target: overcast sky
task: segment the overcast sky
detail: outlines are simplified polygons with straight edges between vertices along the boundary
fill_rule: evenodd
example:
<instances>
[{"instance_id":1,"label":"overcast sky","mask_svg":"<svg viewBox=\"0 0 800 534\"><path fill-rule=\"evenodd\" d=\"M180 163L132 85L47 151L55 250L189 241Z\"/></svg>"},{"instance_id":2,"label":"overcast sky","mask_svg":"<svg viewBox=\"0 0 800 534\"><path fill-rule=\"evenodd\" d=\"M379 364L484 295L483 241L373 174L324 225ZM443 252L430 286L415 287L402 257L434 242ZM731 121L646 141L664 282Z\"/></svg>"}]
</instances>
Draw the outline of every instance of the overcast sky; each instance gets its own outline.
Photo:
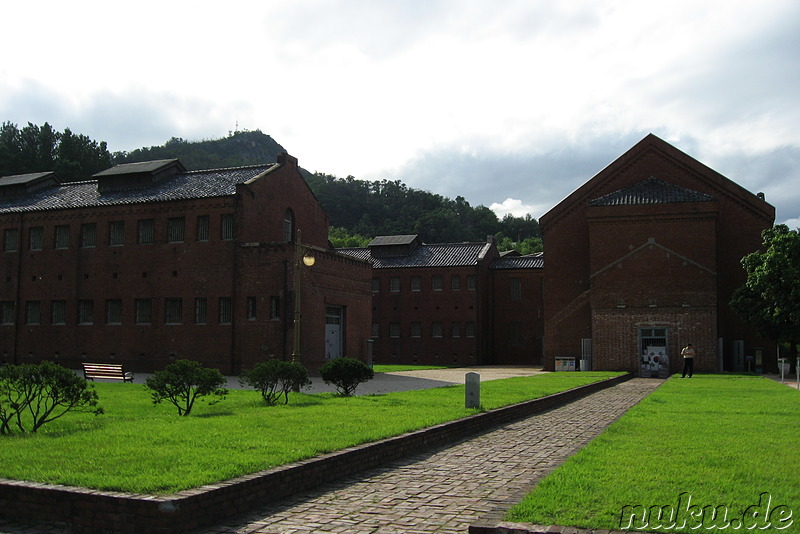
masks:
<instances>
[{"instance_id":1,"label":"overcast sky","mask_svg":"<svg viewBox=\"0 0 800 534\"><path fill-rule=\"evenodd\" d=\"M755 193L763 191L777 210L777 221L800 227L800 3L796 0L675 0L665 2L634 0L272 0L92 2L4 2L0 10L4 51L0 57L0 122L50 124L59 131L67 127L120 151L161 144L173 136L191 140L220 138L237 128L264 131L287 149L308 170L369 180L398 179L413 187L491 207L501 216L505 213L541 215L651 132Z\"/></svg>"}]
</instances>

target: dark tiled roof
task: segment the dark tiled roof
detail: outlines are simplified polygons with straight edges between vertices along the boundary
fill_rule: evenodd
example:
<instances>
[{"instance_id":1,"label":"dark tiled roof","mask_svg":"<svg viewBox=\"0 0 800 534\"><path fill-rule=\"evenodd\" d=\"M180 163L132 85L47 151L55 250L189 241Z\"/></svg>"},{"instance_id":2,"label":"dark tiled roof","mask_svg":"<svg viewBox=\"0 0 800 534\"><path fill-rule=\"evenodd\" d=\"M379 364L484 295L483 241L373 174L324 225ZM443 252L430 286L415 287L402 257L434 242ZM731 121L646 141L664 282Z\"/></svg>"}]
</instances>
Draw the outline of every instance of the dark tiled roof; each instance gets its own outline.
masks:
<instances>
[{"instance_id":1,"label":"dark tiled roof","mask_svg":"<svg viewBox=\"0 0 800 534\"><path fill-rule=\"evenodd\" d=\"M117 165L109 169L97 173L92 177L99 177L135 173L153 173L171 164L179 163L179 159L165 159L161 160L155 160L142 162L128 163Z\"/></svg>"},{"instance_id":2,"label":"dark tiled roof","mask_svg":"<svg viewBox=\"0 0 800 534\"><path fill-rule=\"evenodd\" d=\"M490 267L493 270L518 269L542 269L544 266L544 256L542 252L524 256L518 256L508 255L495 259Z\"/></svg>"},{"instance_id":3,"label":"dark tiled roof","mask_svg":"<svg viewBox=\"0 0 800 534\"><path fill-rule=\"evenodd\" d=\"M18 185L27 184L38 180L45 177L48 177L54 174L52 170L48 172L31 173L18 175L0 177L0 186L11 185Z\"/></svg>"},{"instance_id":4,"label":"dark tiled roof","mask_svg":"<svg viewBox=\"0 0 800 534\"><path fill-rule=\"evenodd\" d=\"M650 177L638 183L603 196L588 202L590 206L608 206L654 204L698 202L705 202L714 200L714 196L689 189L654 177Z\"/></svg>"},{"instance_id":5,"label":"dark tiled roof","mask_svg":"<svg viewBox=\"0 0 800 534\"><path fill-rule=\"evenodd\" d=\"M374 268L442 267L476 266L484 249L490 245L486 243L460 243L458 244L423 244L415 249L409 255L397 257L376 258L371 255L369 248L346 248L338 249L337 252L364 260L372 262Z\"/></svg>"},{"instance_id":6,"label":"dark tiled roof","mask_svg":"<svg viewBox=\"0 0 800 534\"><path fill-rule=\"evenodd\" d=\"M415 235L405 235L383 236L377 236L366 246L370 247L375 246L400 245L409 245L413 243L418 239L418 235L414 234Z\"/></svg>"},{"instance_id":7,"label":"dark tiled roof","mask_svg":"<svg viewBox=\"0 0 800 534\"><path fill-rule=\"evenodd\" d=\"M274 163L262 165L212 170L194 171L182 173L147 188L99 193L97 180L63 184L41 190L21 198L17 198L0 201L0 213L8 213L131 204L216 197L233 195L237 184L245 183L273 167Z\"/></svg>"}]
</instances>

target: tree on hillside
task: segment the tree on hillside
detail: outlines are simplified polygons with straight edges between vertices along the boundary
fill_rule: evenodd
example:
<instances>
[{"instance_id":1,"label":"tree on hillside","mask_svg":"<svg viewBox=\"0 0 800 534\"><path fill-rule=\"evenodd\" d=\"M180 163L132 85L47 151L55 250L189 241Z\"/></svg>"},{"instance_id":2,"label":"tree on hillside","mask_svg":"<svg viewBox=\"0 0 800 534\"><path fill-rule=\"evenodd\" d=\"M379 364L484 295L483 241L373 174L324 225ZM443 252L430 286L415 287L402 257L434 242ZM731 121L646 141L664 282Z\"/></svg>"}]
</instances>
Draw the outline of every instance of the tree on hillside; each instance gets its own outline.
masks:
<instances>
[{"instance_id":1,"label":"tree on hillside","mask_svg":"<svg viewBox=\"0 0 800 534\"><path fill-rule=\"evenodd\" d=\"M747 275L746 283L735 291L730 304L735 311L747 322L757 328L762 335L779 342L790 342L793 349L800 340L800 235L797 230L791 230L785 225L777 225L762 232L762 239L764 250L748 254L741 260Z\"/></svg>"},{"instance_id":2,"label":"tree on hillside","mask_svg":"<svg viewBox=\"0 0 800 534\"><path fill-rule=\"evenodd\" d=\"M16 124L5 122L0 129L0 176L4 176L37 172L56 171L59 179L63 181L83 180L112 166L112 159L105 142L97 142L84 135L74 135L68 127L63 133L55 131L47 122L40 127L31 123L20 130Z\"/></svg>"}]
</instances>

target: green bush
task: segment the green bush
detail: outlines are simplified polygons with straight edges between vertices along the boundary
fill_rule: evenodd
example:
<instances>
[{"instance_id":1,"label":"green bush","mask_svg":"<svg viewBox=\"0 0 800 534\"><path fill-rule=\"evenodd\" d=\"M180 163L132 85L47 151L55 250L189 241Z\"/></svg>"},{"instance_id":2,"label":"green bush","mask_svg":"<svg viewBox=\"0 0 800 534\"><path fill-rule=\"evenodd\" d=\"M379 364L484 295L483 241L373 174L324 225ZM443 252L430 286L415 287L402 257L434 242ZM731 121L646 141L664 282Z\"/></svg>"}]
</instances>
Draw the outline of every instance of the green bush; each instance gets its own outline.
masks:
<instances>
[{"instance_id":1,"label":"green bush","mask_svg":"<svg viewBox=\"0 0 800 534\"><path fill-rule=\"evenodd\" d=\"M324 382L335 386L339 394L345 396L350 396L354 393L356 388L360 383L368 381L374 377L374 373L372 369L360 360L345 357L332 360L323 365L320 371L321 376Z\"/></svg>"},{"instance_id":2,"label":"green bush","mask_svg":"<svg viewBox=\"0 0 800 534\"><path fill-rule=\"evenodd\" d=\"M208 403L212 405L224 399L228 392L223 386L226 380L219 370L203 367L199 362L187 360L178 360L174 363L167 365L164 370L158 371L151 377L146 380L145 388L150 389L153 402L157 404L166 399L177 408L179 416L188 416L198 398L210 395L219 397L215 400Z\"/></svg>"},{"instance_id":3,"label":"green bush","mask_svg":"<svg viewBox=\"0 0 800 534\"><path fill-rule=\"evenodd\" d=\"M284 404L288 404L288 395L290 390L298 391L302 387L311 383L306 368L298 362L290 362L273 359L263 362L259 362L251 370L243 372L240 378L240 383L258 390L268 405L275 405L283 395Z\"/></svg>"},{"instance_id":4,"label":"green bush","mask_svg":"<svg viewBox=\"0 0 800 534\"><path fill-rule=\"evenodd\" d=\"M45 361L38 364L6 365L0 367L0 434L10 434L12 420L21 432L35 432L43 425L61 417L70 411L86 411L98 415L103 413L103 409L98 406L98 397L96 391L87 384L86 380L78 376L72 371L52 362Z\"/></svg>"}]
</instances>

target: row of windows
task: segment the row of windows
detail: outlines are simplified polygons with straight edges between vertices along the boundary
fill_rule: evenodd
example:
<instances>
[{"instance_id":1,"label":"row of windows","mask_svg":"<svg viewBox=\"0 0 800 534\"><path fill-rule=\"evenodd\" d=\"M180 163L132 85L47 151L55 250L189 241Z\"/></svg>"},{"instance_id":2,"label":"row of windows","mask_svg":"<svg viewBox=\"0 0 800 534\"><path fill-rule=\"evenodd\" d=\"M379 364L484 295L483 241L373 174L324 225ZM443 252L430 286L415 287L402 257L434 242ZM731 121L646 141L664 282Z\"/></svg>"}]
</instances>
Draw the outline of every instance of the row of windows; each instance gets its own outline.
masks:
<instances>
[{"instance_id":1,"label":"row of windows","mask_svg":"<svg viewBox=\"0 0 800 534\"><path fill-rule=\"evenodd\" d=\"M475 322L469 321L463 324L459 322L453 322L449 324L449 330L445 333L444 323L439 321L433 321L426 329L425 334L433 338L444 338L446 333L451 338L458 338L465 337L470 338L475 337ZM421 322L410 322L407 332L410 338L419 338L423 337L423 328ZM388 338L398 338L403 337L403 330L399 322L390 322L389 326ZM380 338L381 332L380 323L372 323L372 338Z\"/></svg>"},{"instance_id":2,"label":"row of windows","mask_svg":"<svg viewBox=\"0 0 800 534\"><path fill-rule=\"evenodd\" d=\"M133 299L131 320L138 325L153 324L157 319L154 313L154 298ZM185 320L186 307L182 298L166 298L163 302L163 323L168 324L183 324ZM102 323L109 325L121 325L125 321L125 317L122 299L106 299ZM26 301L24 323L28 325L44 325L48 311L41 301ZM78 325L90 325L99 320L94 300L77 300L76 317ZM49 325L67 325L67 300L51 300L49 310ZM219 297L216 320L218 324L231 324L233 320L233 301L231 297ZM208 299L204 297L194 298L194 324L209 324L209 306ZM0 305L0 325L14 325L16 310L14 301L2 301ZM248 320L255 320L257 316L257 307L258 299L254 297L247 297L246 316ZM270 300L269 318L275 320L280 319L280 298L274 295Z\"/></svg>"},{"instance_id":3,"label":"row of windows","mask_svg":"<svg viewBox=\"0 0 800 534\"><path fill-rule=\"evenodd\" d=\"M436 291L442 291L444 287L444 277L441 275L433 275L430 280L431 284L431 290ZM399 276L389 277L389 292L401 292L401 279ZM462 276L453 274L450 278L450 290L457 291L462 288ZM422 291L422 277L418 276L412 276L409 281L411 291ZM467 275L466 280L466 289L471 290L476 290L476 275ZM372 283L372 292L381 292L381 278L373 278Z\"/></svg>"},{"instance_id":4,"label":"row of windows","mask_svg":"<svg viewBox=\"0 0 800 534\"><path fill-rule=\"evenodd\" d=\"M141 219L137 221L137 243L141 245L154 244L159 238L168 243L178 243L186 241L186 217L172 217L165 220L157 229L156 219ZM108 246L125 246L125 221L109 221L104 239ZM80 225L78 243L81 248L90 248L98 245L98 232L97 223L85 223ZM53 232L53 249L66 249L70 247L71 235L71 225L55 225ZM29 227L27 241L29 251L43 250L45 242L45 232L43 226ZM20 229L10 228L3 231L3 251L8 252L18 251L22 245L20 241ZM199 215L196 221L196 240L200 242L210 241L210 215ZM234 214L223 214L220 218L220 240L230 240L234 239Z\"/></svg>"}]
</instances>

